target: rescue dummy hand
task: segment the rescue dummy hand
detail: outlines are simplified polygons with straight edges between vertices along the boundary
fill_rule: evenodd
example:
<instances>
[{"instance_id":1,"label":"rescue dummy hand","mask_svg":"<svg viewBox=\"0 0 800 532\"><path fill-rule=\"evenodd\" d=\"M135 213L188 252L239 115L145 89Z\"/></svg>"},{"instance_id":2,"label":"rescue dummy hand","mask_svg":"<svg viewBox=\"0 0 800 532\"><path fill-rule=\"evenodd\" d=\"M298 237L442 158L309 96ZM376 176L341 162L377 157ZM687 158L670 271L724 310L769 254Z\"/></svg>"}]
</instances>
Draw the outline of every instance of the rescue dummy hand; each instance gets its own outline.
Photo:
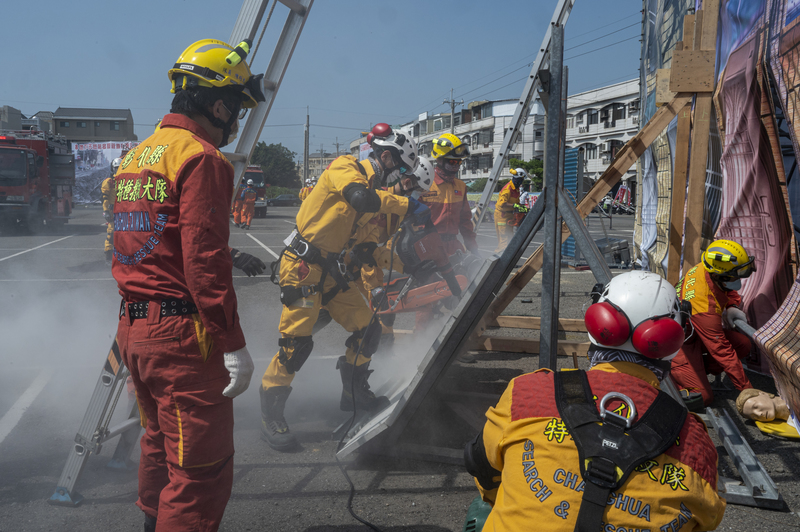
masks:
<instances>
[{"instance_id":1,"label":"rescue dummy hand","mask_svg":"<svg viewBox=\"0 0 800 532\"><path fill-rule=\"evenodd\" d=\"M233 398L241 394L248 388L254 368L253 362L246 347L240 349L231 353L224 353L224 364L229 373L231 378L231 382L223 391L224 396Z\"/></svg>"},{"instance_id":2,"label":"rescue dummy hand","mask_svg":"<svg viewBox=\"0 0 800 532\"><path fill-rule=\"evenodd\" d=\"M241 270L249 276L255 276L262 273L266 268L266 264L262 262L259 258L249 254L241 252L234 248L231 249L231 254L233 262L233 266Z\"/></svg>"},{"instance_id":3,"label":"rescue dummy hand","mask_svg":"<svg viewBox=\"0 0 800 532\"><path fill-rule=\"evenodd\" d=\"M408 197L408 210L406 216L411 218L415 218L416 223L421 223L425 221L430 218L431 213L429 208L425 205L412 197Z\"/></svg>"},{"instance_id":4,"label":"rescue dummy hand","mask_svg":"<svg viewBox=\"0 0 800 532\"><path fill-rule=\"evenodd\" d=\"M113 223L113 212L109 211L103 211L103 215L106 222L110 224Z\"/></svg>"},{"instance_id":5,"label":"rescue dummy hand","mask_svg":"<svg viewBox=\"0 0 800 532\"><path fill-rule=\"evenodd\" d=\"M745 313L739 309L735 307L730 307L723 311L722 316L723 322L727 327L731 329L735 329L734 320L741 320L747 323L747 318Z\"/></svg>"}]
</instances>

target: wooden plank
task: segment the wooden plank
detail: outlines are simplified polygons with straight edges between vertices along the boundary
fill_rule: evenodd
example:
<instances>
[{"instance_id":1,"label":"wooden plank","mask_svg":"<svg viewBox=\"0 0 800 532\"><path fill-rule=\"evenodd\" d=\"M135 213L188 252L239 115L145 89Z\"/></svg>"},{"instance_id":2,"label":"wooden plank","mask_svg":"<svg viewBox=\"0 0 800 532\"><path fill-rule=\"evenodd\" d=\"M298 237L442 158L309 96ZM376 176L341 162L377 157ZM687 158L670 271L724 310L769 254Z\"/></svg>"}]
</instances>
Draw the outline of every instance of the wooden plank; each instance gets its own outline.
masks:
<instances>
[{"instance_id":1,"label":"wooden plank","mask_svg":"<svg viewBox=\"0 0 800 532\"><path fill-rule=\"evenodd\" d=\"M668 259L667 280L672 285L676 285L679 279L681 268L681 249L684 227L684 219L689 151L691 116L691 105L686 105L678 114L677 132L675 147L675 160L673 176L672 197Z\"/></svg>"},{"instance_id":2,"label":"wooden plank","mask_svg":"<svg viewBox=\"0 0 800 532\"><path fill-rule=\"evenodd\" d=\"M666 127L679 110L691 103L692 95L680 92L673 101L660 107L653 116L634 137L629 140L618 153L615 159L593 186L576 208L583 218L598 204L648 147ZM489 307L482 323L476 330L481 335L486 324L494 321L527 284L541 267L543 256L543 246L540 245L517 272L510 277L505 287ZM570 235L564 224L562 228L562 242Z\"/></svg>"},{"instance_id":3,"label":"wooden plank","mask_svg":"<svg viewBox=\"0 0 800 532\"><path fill-rule=\"evenodd\" d=\"M525 338L493 337L482 336L478 340L476 350L481 351L494 351L524 353L539 353L539 341ZM557 341L558 355L563 356L571 356L574 352L581 356L585 356L591 344L590 342Z\"/></svg>"},{"instance_id":4,"label":"wooden plank","mask_svg":"<svg viewBox=\"0 0 800 532\"><path fill-rule=\"evenodd\" d=\"M659 107L666 103L670 102L674 97L676 93L675 93L670 90L670 69L658 69L656 75L655 105Z\"/></svg>"},{"instance_id":5,"label":"wooden plank","mask_svg":"<svg viewBox=\"0 0 800 532\"><path fill-rule=\"evenodd\" d=\"M688 179L687 202L685 226L684 253L684 264L693 265L700 262L702 241L702 227L705 199L705 187L708 151L708 142L710 134L712 102L712 95L708 93L697 94L693 122L691 152ZM700 49L714 53L716 45L717 30L719 14L719 0L705 0L702 18L702 29L700 35ZM695 31L696 41L699 32Z\"/></svg>"},{"instance_id":6,"label":"wooden plank","mask_svg":"<svg viewBox=\"0 0 800 532\"><path fill-rule=\"evenodd\" d=\"M690 27L690 30L693 30L693 43L692 50L701 50L702 31L703 27L703 21L705 14L705 10L701 9L696 12L695 17L694 23L693 27Z\"/></svg>"},{"instance_id":7,"label":"wooden plank","mask_svg":"<svg viewBox=\"0 0 800 532\"><path fill-rule=\"evenodd\" d=\"M693 50L694 37L695 17L692 13L692 15L684 15L683 38L681 50Z\"/></svg>"},{"instance_id":8,"label":"wooden plank","mask_svg":"<svg viewBox=\"0 0 800 532\"><path fill-rule=\"evenodd\" d=\"M496 319L498 326L507 328L526 329L538 330L540 327L541 317L515 316L508 316L500 315ZM563 331L580 332L586 332L587 330L583 319L568 319L564 318L558 320L558 329Z\"/></svg>"},{"instance_id":9,"label":"wooden plank","mask_svg":"<svg viewBox=\"0 0 800 532\"><path fill-rule=\"evenodd\" d=\"M711 50L685 50L673 52L671 71L669 79L669 90L675 93L682 92L712 92L714 85L715 52Z\"/></svg>"},{"instance_id":10,"label":"wooden plank","mask_svg":"<svg viewBox=\"0 0 800 532\"><path fill-rule=\"evenodd\" d=\"M704 0L703 3L702 37L699 49L712 51L716 50L717 33L719 17L720 0Z\"/></svg>"}]
</instances>

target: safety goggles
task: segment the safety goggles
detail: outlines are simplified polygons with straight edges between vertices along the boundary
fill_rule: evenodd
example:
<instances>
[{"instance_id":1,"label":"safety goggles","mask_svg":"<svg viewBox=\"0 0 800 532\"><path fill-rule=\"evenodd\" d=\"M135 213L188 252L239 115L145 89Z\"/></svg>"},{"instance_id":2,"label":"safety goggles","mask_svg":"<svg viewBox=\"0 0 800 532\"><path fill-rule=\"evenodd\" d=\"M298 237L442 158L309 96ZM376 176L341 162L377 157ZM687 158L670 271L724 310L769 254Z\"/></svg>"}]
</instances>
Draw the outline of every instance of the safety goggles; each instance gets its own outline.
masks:
<instances>
[{"instance_id":1,"label":"safety goggles","mask_svg":"<svg viewBox=\"0 0 800 532\"><path fill-rule=\"evenodd\" d=\"M740 279L748 278L752 273L756 272L755 257L753 256L748 256L748 261L740 265L739 265L724 273L716 274L720 281L725 282L733 282ZM710 258L717 260L721 260L719 258L711 256Z\"/></svg>"},{"instance_id":2,"label":"safety goggles","mask_svg":"<svg viewBox=\"0 0 800 532\"><path fill-rule=\"evenodd\" d=\"M464 158L470 155L469 147L465 144L461 144L461 145L455 148L446 154L445 158Z\"/></svg>"}]
</instances>

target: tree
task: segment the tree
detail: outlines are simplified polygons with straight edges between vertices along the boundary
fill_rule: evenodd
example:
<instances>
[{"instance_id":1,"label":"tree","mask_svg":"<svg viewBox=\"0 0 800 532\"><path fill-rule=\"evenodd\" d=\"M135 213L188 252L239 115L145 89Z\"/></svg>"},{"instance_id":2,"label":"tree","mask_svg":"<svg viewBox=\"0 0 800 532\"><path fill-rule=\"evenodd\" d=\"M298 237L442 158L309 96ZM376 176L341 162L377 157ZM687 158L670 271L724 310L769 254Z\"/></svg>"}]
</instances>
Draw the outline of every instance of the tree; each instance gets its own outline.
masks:
<instances>
[{"instance_id":1,"label":"tree","mask_svg":"<svg viewBox=\"0 0 800 532\"><path fill-rule=\"evenodd\" d=\"M538 192L542 190L543 180L543 164L541 160L533 158L528 162L512 158L508 160L510 168L516 168L521 167L529 174L532 183L531 192Z\"/></svg>"},{"instance_id":2,"label":"tree","mask_svg":"<svg viewBox=\"0 0 800 532\"><path fill-rule=\"evenodd\" d=\"M265 181L268 186L272 186L294 188L301 188L300 178L299 178L294 160L296 154L281 144L271 144L267 146L265 142L259 141L255 148L250 163L251 165L260 165L265 177Z\"/></svg>"}]
</instances>

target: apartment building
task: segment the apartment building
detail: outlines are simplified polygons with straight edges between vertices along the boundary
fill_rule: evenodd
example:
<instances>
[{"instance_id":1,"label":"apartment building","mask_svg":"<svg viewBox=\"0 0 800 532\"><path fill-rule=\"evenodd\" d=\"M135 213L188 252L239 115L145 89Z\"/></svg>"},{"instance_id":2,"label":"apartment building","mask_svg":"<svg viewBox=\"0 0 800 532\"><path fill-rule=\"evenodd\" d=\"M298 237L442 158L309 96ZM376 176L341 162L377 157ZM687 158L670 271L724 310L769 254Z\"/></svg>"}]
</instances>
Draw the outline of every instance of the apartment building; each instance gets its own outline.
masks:
<instances>
[{"instance_id":1,"label":"apartment building","mask_svg":"<svg viewBox=\"0 0 800 532\"><path fill-rule=\"evenodd\" d=\"M110 141L135 141L139 139L134 132L134 123L131 111L127 109L66 108L60 107L53 114L53 122L55 129L55 133L62 135L72 142Z\"/></svg>"},{"instance_id":2,"label":"apartment building","mask_svg":"<svg viewBox=\"0 0 800 532\"><path fill-rule=\"evenodd\" d=\"M471 155L462 167L460 177L466 181L489 177L495 159L499 154L506 128L510 127L514 112L519 104L517 99L470 102L464 109L456 111L454 118L454 134L470 146ZM414 121L399 125L392 125L393 129L413 136L418 145L420 155L430 156L434 138L451 131L451 117L449 112L433 114L425 112ZM525 160L542 157L544 149L544 108L538 99L532 106L517 143L511 149L510 157ZM350 151L355 157L364 158L368 150L365 136L350 142ZM501 173L501 178L511 178L507 163Z\"/></svg>"},{"instance_id":3,"label":"apartment building","mask_svg":"<svg viewBox=\"0 0 800 532\"><path fill-rule=\"evenodd\" d=\"M640 103L639 80L635 79L568 96L566 126L566 148L584 148L584 175L593 181L597 180L606 169L620 148L639 131ZM635 192L636 178L635 166L622 177L622 182Z\"/></svg>"}]
</instances>

